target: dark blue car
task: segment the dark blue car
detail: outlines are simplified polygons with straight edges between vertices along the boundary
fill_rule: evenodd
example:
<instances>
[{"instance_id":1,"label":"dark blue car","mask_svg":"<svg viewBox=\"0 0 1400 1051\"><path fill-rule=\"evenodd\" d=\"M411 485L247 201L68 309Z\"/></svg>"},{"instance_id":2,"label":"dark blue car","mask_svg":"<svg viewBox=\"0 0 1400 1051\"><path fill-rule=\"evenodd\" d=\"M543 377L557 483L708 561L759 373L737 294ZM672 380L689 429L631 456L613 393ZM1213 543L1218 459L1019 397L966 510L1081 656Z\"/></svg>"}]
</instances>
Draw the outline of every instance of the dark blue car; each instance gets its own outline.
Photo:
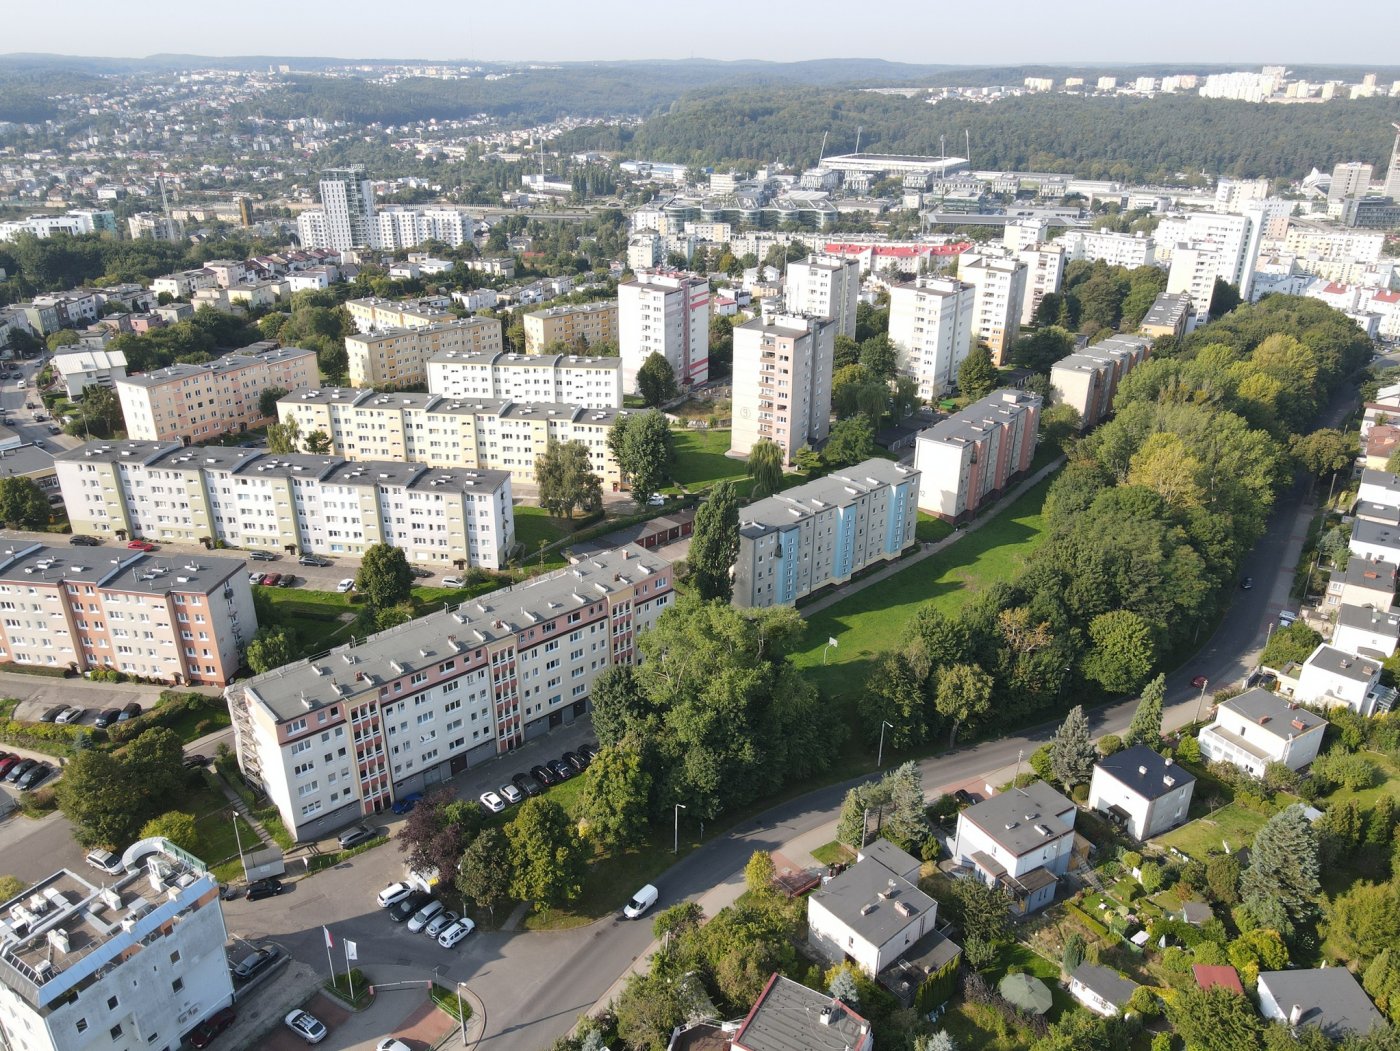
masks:
<instances>
[{"instance_id":1,"label":"dark blue car","mask_svg":"<svg viewBox=\"0 0 1400 1051\"><path fill-rule=\"evenodd\" d=\"M413 792L402 797L394 803L392 809L395 814L406 814L410 812L418 802L422 800L423 796L423 792Z\"/></svg>"}]
</instances>

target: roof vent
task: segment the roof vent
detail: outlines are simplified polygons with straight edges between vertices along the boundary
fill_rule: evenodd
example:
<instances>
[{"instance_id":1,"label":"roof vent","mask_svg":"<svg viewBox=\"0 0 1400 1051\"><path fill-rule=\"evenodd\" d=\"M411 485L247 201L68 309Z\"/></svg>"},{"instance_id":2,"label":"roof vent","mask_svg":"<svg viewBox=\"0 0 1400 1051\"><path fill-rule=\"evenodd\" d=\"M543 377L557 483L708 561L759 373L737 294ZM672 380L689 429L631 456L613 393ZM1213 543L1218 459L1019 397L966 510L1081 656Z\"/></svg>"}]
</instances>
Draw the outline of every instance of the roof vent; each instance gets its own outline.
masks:
<instances>
[{"instance_id":1,"label":"roof vent","mask_svg":"<svg viewBox=\"0 0 1400 1051\"><path fill-rule=\"evenodd\" d=\"M876 910L877 906L875 903L867 903L860 908L860 913L863 917Z\"/></svg>"},{"instance_id":2,"label":"roof vent","mask_svg":"<svg viewBox=\"0 0 1400 1051\"><path fill-rule=\"evenodd\" d=\"M1140 765L1138 768L1139 775L1144 776L1147 774L1147 769L1145 765Z\"/></svg>"},{"instance_id":3,"label":"roof vent","mask_svg":"<svg viewBox=\"0 0 1400 1051\"><path fill-rule=\"evenodd\" d=\"M1303 731L1306 730L1306 724L1300 718L1296 718L1291 721L1290 725L1295 729L1299 731Z\"/></svg>"}]
</instances>

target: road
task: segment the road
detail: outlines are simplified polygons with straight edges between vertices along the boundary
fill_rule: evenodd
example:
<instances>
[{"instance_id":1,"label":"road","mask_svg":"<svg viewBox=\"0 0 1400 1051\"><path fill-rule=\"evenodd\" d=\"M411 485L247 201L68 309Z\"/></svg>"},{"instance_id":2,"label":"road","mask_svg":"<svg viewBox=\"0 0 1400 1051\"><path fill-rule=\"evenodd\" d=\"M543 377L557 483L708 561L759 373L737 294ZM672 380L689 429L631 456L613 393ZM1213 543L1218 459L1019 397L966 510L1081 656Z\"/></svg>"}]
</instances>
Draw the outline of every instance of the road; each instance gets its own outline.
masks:
<instances>
[{"instance_id":1,"label":"road","mask_svg":"<svg viewBox=\"0 0 1400 1051\"><path fill-rule=\"evenodd\" d=\"M34 421L35 412L46 414L34 384L34 378L42 368L45 357L14 363L20 366L20 374L7 373L0 382L0 414L9 421L6 425L20 436L23 442L37 444L51 453L81 444L81 440L62 433L53 436L48 428L58 425L51 420L43 422ZM33 403L37 408L26 408L26 403Z\"/></svg>"}]
</instances>

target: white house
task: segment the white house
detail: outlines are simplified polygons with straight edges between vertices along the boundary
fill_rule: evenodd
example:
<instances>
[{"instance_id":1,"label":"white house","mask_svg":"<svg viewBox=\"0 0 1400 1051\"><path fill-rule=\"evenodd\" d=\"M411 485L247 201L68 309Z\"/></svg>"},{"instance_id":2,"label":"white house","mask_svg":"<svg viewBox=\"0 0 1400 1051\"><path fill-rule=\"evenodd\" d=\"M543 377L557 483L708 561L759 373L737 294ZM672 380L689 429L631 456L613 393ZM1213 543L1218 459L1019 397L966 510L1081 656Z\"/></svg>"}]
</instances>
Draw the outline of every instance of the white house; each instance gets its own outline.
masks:
<instances>
[{"instance_id":1,"label":"white house","mask_svg":"<svg viewBox=\"0 0 1400 1051\"><path fill-rule=\"evenodd\" d=\"M52 360L53 368L60 374L69 399L81 397L84 387L95 384L114 389L116 381L125 379L127 362L124 352L117 350L106 350L75 346L60 348L54 354Z\"/></svg>"},{"instance_id":2,"label":"white house","mask_svg":"<svg viewBox=\"0 0 1400 1051\"><path fill-rule=\"evenodd\" d=\"M1333 606L1349 605L1362 606L1369 605L1379 609L1389 609L1394 599L1397 580L1397 567L1395 563L1379 560L1351 558L1344 573L1334 573L1328 583L1327 604Z\"/></svg>"},{"instance_id":3,"label":"white house","mask_svg":"<svg viewBox=\"0 0 1400 1051\"><path fill-rule=\"evenodd\" d=\"M1349 549L1354 557L1373 560L1385 560L1393 563L1400 562L1400 530L1390 525L1364 519L1358 519L1354 522L1349 541Z\"/></svg>"},{"instance_id":4,"label":"white house","mask_svg":"<svg viewBox=\"0 0 1400 1051\"><path fill-rule=\"evenodd\" d=\"M1296 701L1327 706L1345 705L1364 716L1373 714L1383 691L1379 684L1382 662L1374 658L1360 657L1324 643L1318 645L1299 671L1293 696Z\"/></svg>"},{"instance_id":5,"label":"white house","mask_svg":"<svg viewBox=\"0 0 1400 1051\"><path fill-rule=\"evenodd\" d=\"M1357 495L1358 501L1365 503L1378 503L1394 507L1400 507L1400 478L1394 473L1366 468L1362 473ZM1392 410L1396 417L1400 419L1400 410Z\"/></svg>"},{"instance_id":6,"label":"white house","mask_svg":"<svg viewBox=\"0 0 1400 1051\"><path fill-rule=\"evenodd\" d=\"M1259 1011L1267 1019L1285 1020L1292 1026L1314 1025L1335 1041L1348 1033L1366 1034L1385 1022L1354 976L1346 967L1333 967L1260 973L1258 977Z\"/></svg>"},{"instance_id":7,"label":"white house","mask_svg":"<svg viewBox=\"0 0 1400 1051\"><path fill-rule=\"evenodd\" d=\"M934 929L938 902L920 890L909 871L917 878L919 863L912 856L881 839L878 853L869 853L812 894L808 900L808 939L810 946L833 964L848 959L873 978Z\"/></svg>"},{"instance_id":8,"label":"white house","mask_svg":"<svg viewBox=\"0 0 1400 1051\"><path fill-rule=\"evenodd\" d=\"M1084 961L1071 975L1068 990L1075 999L1089 1009L1105 1017L1114 1017L1124 1009L1138 986L1120 975L1109 967Z\"/></svg>"},{"instance_id":9,"label":"white house","mask_svg":"<svg viewBox=\"0 0 1400 1051\"><path fill-rule=\"evenodd\" d=\"M1373 606L1342 605L1338 610L1335 628L1331 644L1336 648L1348 653L1385 658L1393 656L1400 642L1400 613L1392 609L1378 609Z\"/></svg>"},{"instance_id":10,"label":"white house","mask_svg":"<svg viewBox=\"0 0 1400 1051\"><path fill-rule=\"evenodd\" d=\"M1001 887L1011 896L1016 913L1027 914L1052 902L1058 878L1067 872L1073 849L1076 808L1073 802L1041 780L1022 788L1009 790L959 813L953 856L986 884Z\"/></svg>"},{"instance_id":11,"label":"white house","mask_svg":"<svg viewBox=\"0 0 1400 1051\"><path fill-rule=\"evenodd\" d=\"M1221 703L1217 708L1214 722L1199 732L1198 741L1203 759L1228 762L1258 777L1270 762L1279 762L1296 771L1308 765L1318 754L1328 722L1319 716L1303 709L1266 690L1254 688Z\"/></svg>"},{"instance_id":12,"label":"white house","mask_svg":"<svg viewBox=\"0 0 1400 1051\"><path fill-rule=\"evenodd\" d=\"M1194 789L1195 777L1188 772L1144 745L1138 745L1101 759L1095 766L1090 785L1089 806L1118 820L1135 839L1145 840L1185 821Z\"/></svg>"}]
</instances>

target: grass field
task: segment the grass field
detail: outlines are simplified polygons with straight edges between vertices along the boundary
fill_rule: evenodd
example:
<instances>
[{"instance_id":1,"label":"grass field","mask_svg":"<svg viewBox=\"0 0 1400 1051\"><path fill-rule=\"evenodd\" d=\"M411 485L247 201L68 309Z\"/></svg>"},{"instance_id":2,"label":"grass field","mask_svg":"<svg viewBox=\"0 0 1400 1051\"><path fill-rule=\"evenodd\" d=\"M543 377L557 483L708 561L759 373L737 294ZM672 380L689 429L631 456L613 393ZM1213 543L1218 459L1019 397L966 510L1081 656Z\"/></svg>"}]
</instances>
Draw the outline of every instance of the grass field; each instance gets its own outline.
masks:
<instances>
[{"instance_id":1,"label":"grass field","mask_svg":"<svg viewBox=\"0 0 1400 1051\"><path fill-rule=\"evenodd\" d=\"M1362 753L1366 759L1376 765L1382 777L1374 787L1357 791L1347 788L1339 788L1326 797L1327 802L1333 806L1353 801L1357 803L1363 810L1370 809L1382 795L1389 795L1400 800L1400 765L1386 755L1378 752L1368 751Z\"/></svg>"},{"instance_id":2,"label":"grass field","mask_svg":"<svg viewBox=\"0 0 1400 1051\"><path fill-rule=\"evenodd\" d=\"M1255 833L1268 821L1268 815L1231 803L1209 815L1193 821L1153 841L1164 848L1174 847L1194 859L1203 860L1210 853L1223 851L1227 842L1232 852L1250 845Z\"/></svg>"},{"instance_id":3,"label":"grass field","mask_svg":"<svg viewBox=\"0 0 1400 1051\"><path fill-rule=\"evenodd\" d=\"M543 508L521 504L514 505L516 540L523 546L525 562L529 562L532 555L538 552L541 541L552 543L568 535L570 531L569 524L548 514Z\"/></svg>"},{"instance_id":4,"label":"grass field","mask_svg":"<svg viewBox=\"0 0 1400 1051\"><path fill-rule=\"evenodd\" d=\"M934 543L944 539L953 533L954 527L941 519L921 511L917 515L916 530L916 538L921 543Z\"/></svg>"},{"instance_id":5,"label":"grass field","mask_svg":"<svg viewBox=\"0 0 1400 1051\"><path fill-rule=\"evenodd\" d=\"M672 476L675 483L693 490L706 488L724 479L738 480L747 477L745 460L730 458L725 455L730 447L731 432L727 429L691 430L673 432L676 455Z\"/></svg>"}]
</instances>

